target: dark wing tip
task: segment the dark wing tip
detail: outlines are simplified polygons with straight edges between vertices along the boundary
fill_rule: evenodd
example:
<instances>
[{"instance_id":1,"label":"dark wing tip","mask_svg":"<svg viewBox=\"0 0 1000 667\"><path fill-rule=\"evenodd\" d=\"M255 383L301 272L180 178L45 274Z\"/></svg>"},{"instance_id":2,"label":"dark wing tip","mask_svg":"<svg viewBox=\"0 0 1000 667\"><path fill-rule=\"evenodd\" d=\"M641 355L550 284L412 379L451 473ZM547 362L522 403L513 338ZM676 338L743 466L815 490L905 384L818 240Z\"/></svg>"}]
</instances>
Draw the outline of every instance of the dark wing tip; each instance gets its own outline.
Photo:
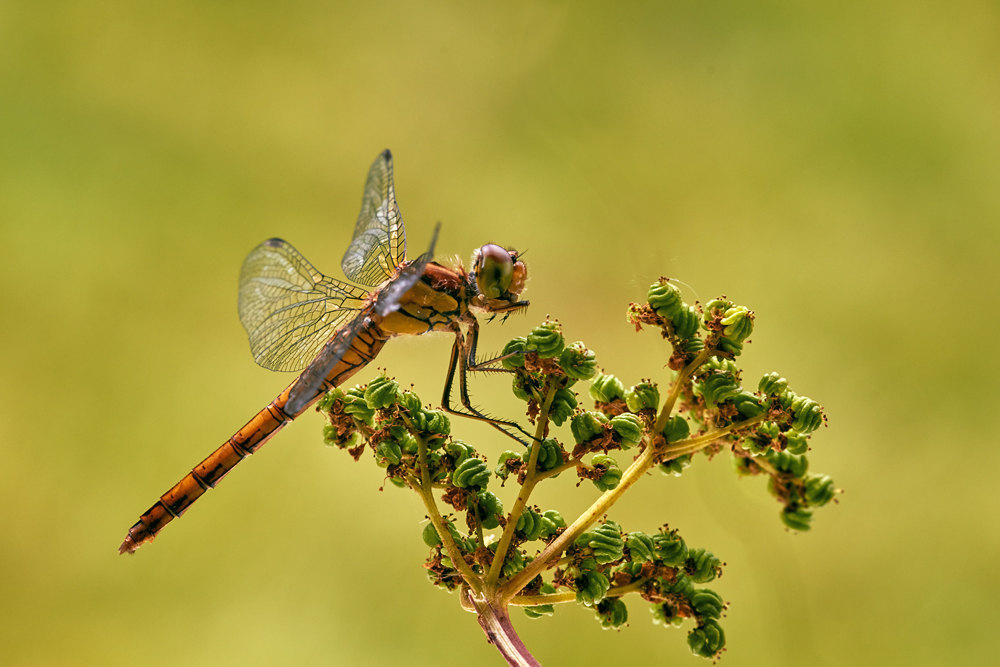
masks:
<instances>
[{"instance_id":1,"label":"dark wing tip","mask_svg":"<svg viewBox=\"0 0 1000 667\"><path fill-rule=\"evenodd\" d=\"M383 157L391 160L392 156L390 149L389 150L388 148L384 150L379 154Z\"/></svg>"},{"instance_id":2,"label":"dark wing tip","mask_svg":"<svg viewBox=\"0 0 1000 667\"><path fill-rule=\"evenodd\" d=\"M279 247L285 244L285 241L282 239L277 237L273 237L264 241L262 245L270 247Z\"/></svg>"}]
</instances>

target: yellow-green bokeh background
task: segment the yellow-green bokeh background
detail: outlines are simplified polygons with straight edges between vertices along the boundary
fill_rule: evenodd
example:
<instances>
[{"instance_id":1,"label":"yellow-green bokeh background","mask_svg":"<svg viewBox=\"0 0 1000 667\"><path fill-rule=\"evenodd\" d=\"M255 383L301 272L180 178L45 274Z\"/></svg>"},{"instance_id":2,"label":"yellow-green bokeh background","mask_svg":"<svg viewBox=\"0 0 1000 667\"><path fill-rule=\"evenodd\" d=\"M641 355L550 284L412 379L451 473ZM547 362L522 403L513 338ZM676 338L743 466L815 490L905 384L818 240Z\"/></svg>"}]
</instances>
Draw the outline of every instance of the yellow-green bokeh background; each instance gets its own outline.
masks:
<instances>
[{"instance_id":1,"label":"yellow-green bokeh background","mask_svg":"<svg viewBox=\"0 0 1000 667\"><path fill-rule=\"evenodd\" d=\"M727 665L974 665L995 661L1000 515L996 493L997 318L1000 194L1000 9L995 2L830 2L504 3L36 2L0 1L0 663L7 665L500 665L472 617L424 580L417 499L382 484L377 468L322 446L318 416L294 424L135 558L118 557L116 547L138 514L289 382L254 365L236 315L236 278L244 253L267 236L283 236L332 276L350 236L366 169L380 149L394 150L398 197L414 249L422 250L436 221L444 223L438 254L463 256L487 240L529 250L531 314L486 329L484 346L493 350L551 313L629 384L649 375L664 380L667 350L652 331L635 336L622 313L661 274L685 280L690 301L724 293L757 311L755 338L744 357L748 378L776 369L827 408L831 424L813 439L812 465L846 489L839 505L819 511L810 534L785 532L760 480L736 480L725 461L700 462L680 479L651 476L613 510L627 530L652 530L664 520L729 563L716 588L729 601ZM651 626L645 604L636 599L623 632L603 632L583 608L564 607L550 620L514 620L544 665L703 664L687 652L683 632ZM450 344L446 337L392 341L377 362L436 401ZM560 477L538 499L567 513L584 508L597 492ZM503 379L477 382L476 398L504 414L517 414ZM493 455L507 446L488 430L461 421L458 433Z\"/></svg>"}]
</instances>

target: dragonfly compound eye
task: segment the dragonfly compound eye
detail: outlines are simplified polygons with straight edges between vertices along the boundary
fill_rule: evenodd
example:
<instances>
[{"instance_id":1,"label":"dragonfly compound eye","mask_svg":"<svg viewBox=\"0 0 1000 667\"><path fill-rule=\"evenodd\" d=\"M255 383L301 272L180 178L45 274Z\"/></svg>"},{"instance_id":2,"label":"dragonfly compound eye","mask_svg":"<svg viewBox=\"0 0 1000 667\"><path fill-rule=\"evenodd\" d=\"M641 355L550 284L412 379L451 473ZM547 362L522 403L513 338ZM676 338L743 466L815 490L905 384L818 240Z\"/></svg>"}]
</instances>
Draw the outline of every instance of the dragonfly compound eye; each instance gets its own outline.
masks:
<instances>
[{"instance_id":1,"label":"dragonfly compound eye","mask_svg":"<svg viewBox=\"0 0 1000 667\"><path fill-rule=\"evenodd\" d=\"M481 294L489 298L496 299L501 297L510 287L513 277L513 261L508 251L501 247L493 244L487 244L478 251L476 259L476 282Z\"/></svg>"}]
</instances>

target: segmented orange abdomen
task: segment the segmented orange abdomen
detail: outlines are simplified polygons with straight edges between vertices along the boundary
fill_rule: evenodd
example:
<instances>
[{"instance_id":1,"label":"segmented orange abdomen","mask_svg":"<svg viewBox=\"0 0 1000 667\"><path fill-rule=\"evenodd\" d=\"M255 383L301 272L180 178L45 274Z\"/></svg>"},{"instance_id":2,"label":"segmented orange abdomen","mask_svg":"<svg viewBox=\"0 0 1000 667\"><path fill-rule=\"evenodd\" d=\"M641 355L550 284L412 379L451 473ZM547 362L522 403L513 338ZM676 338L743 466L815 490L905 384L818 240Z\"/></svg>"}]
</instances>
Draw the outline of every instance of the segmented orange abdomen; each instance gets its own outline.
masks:
<instances>
[{"instance_id":1,"label":"segmented orange abdomen","mask_svg":"<svg viewBox=\"0 0 1000 667\"><path fill-rule=\"evenodd\" d=\"M283 410L294 382L230 438L159 499L129 531L119 549L119 553L131 553L144 543L152 540L163 527L175 518L180 516L206 491L219 483L240 461L256 451L285 425L304 412L329 389L341 384L374 359L388 338L374 323L369 322L361 330L341 359L328 375L325 383L297 414L289 415Z\"/></svg>"}]
</instances>

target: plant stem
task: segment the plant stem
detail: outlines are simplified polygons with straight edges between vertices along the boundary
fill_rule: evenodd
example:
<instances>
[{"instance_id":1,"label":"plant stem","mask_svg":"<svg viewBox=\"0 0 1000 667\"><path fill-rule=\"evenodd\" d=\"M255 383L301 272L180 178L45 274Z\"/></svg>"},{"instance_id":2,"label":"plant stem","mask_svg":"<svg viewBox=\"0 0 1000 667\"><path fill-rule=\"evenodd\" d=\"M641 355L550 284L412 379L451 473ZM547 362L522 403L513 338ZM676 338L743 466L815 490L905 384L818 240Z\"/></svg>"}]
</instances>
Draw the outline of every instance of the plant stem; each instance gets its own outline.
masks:
<instances>
[{"instance_id":1,"label":"plant stem","mask_svg":"<svg viewBox=\"0 0 1000 667\"><path fill-rule=\"evenodd\" d=\"M555 604L576 601L576 592L571 592L552 594L530 595L520 595L516 596L510 600L509 604L515 606L533 606L547 604ZM648 578L642 578L629 584L610 588L605 596L608 598L619 597L626 594L640 590L649 580Z\"/></svg>"},{"instance_id":2,"label":"plant stem","mask_svg":"<svg viewBox=\"0 0 1000 667\"><path fill-rule=\"evenodd\" d=\"M578 537L603 515L639 478L645 474L659 461L669 460L702 449L726 434L764 420L767 414L763 414L751 419L736 423L704 435L670 444L669 446L657 449L649 445L625 472L618 487L605 493L558 537L554 540L524 569L507 582L500 591L501 598L509 602L529 582L543 570L549 568L549 562L554 560Z\"/></svg>"},{"instance_id":3,"label":"plant stem","mask_svg":"<svg viewBox=\"0 0 1000 667\"><path fill-rule=\"evenodd\" d=\"M536 431L532 443L525 479L511 512L508 517L508 521L501 536L493 561L486 580L486 586L491 587L496 584L500 576L507 551L513 538L517 523L526 505L532 491L538 480L535 475L538 456L548 420L548 414L556 392L556 387L553 383L547 392L536 421Z\"/></svg>"},{"instance_id":4,"label":"plant stem","mask_svg":"<svg viewBox=\"0 0 1000 667\"><path fill-rule=\"evenodd\" d=\"M427 461L427 449L425 440L418 437L418 459L421 477L417 490L424 503L430 518L454 566L463 576L470 588L478 593L482 590L482 579L474 573L464 559L444 521L439 511L432 490L432 486Z\"/></svg>"},{"instance_id":5,"label":"plant stem","mask_svg":"<svg viewBox=\"0 0 1000 667\"><path fill-rule=\"evenodd\" d=\"M483 599L468 592L462 591L477 613L477 620L485 633L490 643L494 645L511 667L541 667L518 636L511 623L507 609L505 604Z\"/></svg>"},{"instance_id":6,"label":"plant stem","mask_svg":"<svg viewBox=\"0 0 1000 667\"><path fill-rule=\"evenodd\" d=\"M697 355L695 359L684 368L671 386L671 390L660 412L652 430L653 435L660 434L672 412L674 404L685 386L699 366L703 364L711 355L711 349L705 348Z\"/></svg>"}]
</instances>

